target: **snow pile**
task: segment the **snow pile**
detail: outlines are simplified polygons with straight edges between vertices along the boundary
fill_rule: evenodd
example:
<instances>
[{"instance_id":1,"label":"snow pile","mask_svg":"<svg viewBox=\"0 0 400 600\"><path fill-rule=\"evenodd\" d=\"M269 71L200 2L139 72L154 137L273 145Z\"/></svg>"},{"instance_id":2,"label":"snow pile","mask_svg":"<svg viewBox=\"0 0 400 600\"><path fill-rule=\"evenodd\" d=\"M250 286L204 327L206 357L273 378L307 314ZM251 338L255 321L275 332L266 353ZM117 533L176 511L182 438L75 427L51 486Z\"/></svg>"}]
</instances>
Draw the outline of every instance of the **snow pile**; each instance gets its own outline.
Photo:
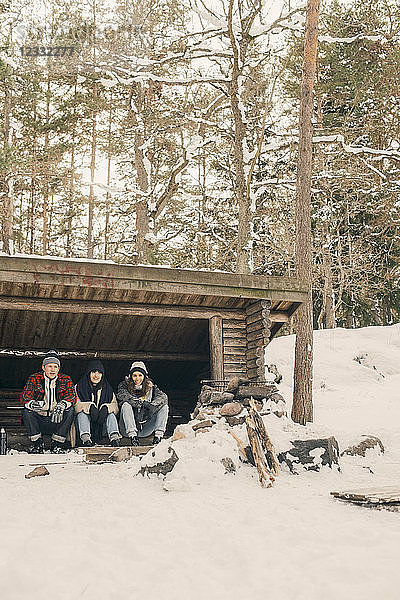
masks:
<instances>
[{"instance_id":1,"label":"snow pile","mask_svg":"<svg viewBox=\"0 0 400 600\"><path fill-rule=\"evenodd\" d=\"M400 324L386 327L370 327L353 330L341 329L314 331L314 366L313 383L314 405L314 423L313 427L336 436L341 446L351 443L353 439L364 434L373 434L383 438L394 449L399 445L400 427ZM283 377L280 387L287 402L292 398L292 382L294 346L294 335L274 339L267 349L267 363L276 363Z\"/></svg>"},{"instance_id":2,"label":"snow pile","mask_svg":"<svg viewBox=\"0 0 400 600\"><path fill-rule=\"evenodd\" d=\"M335 500L329 492L351 488L391 486L400 490L400 327L396 326L352 331L341 330L315 332L315 423L304 428L270 414L263 419L278 452L289 440L335 435L343 450L348 442L359 441L362 434L377 434L385 447L385 454L369 451L366 456L344 456L341 460L341 472L325 467L318 473L304 472L297 476L282 470L272 488L261 489L255 467L240 462L237 445L222 419L208 431L195 434L190 425L183 426L184 439L163 440L150 455L124 463L92 464L77 462L82 457L71 454L65 462L61 455L30 456L22 453L0 457L0 530L3 538L0 553L1 600L40 600L50 595L58 600L111 600L124 597L171 600L233 600L273 598L279 600L335 600L341 598L397 600L400 583L398 552L400 545L399 513L367 509ZM268 362L277 364L284 377L279 391L290 401L293 337L275 339L268 349ZM166 476L143 476L138 473L143 466L169 457L171 445L180 459ZM50 475L27 480L24 476L37 464L47 463ZM221 462L228 457L237 469L234 473ZM245 425L232 429L245 441Z\"/></svg>"}]
</instances>

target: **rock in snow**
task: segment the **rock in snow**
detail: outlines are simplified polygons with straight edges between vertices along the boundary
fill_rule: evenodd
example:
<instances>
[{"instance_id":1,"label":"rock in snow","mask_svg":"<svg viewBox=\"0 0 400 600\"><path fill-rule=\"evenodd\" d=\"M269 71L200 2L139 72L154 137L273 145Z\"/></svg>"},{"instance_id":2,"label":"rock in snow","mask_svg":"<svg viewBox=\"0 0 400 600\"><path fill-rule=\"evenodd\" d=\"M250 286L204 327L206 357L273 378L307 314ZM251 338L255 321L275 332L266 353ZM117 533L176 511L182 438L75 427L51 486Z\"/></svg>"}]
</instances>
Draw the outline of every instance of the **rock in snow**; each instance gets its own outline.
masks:
<instances>
[{"instance_id":1,"label":"rock in snow","mask_svg":"<svg viewBox=\"0 0 400 600\"><path fill-rule=\"evenodd\" d=\"M339 446L334 436L326 439L318 439L296 440L292 442L292 446L288 451L278 453L278 459L280 463L286 464L292 473L299 473L300 469L319 471L322 466L328 466L332 468L334 465L339 466Z\"/></svg>"},{"instance_id":2,"label":"rock in snow","mask_svg":"<svg viewBox=\"0 0 400 600\"><path fill-rule=\"evenodd\" d=\"M43 465L37 467L27 474L25 476L26 479L28 479L41 476L49 475L50 473L47 468Z\"/></svg>"},{"instance_id":3,"label":"rock in snow","mask_svg":"<svg viewBox=\"0 0 400 600\"><path fill-rule=\"evenodd\" d=\"M169 446L167 449L167 453L165 453L165 447L160 449L163 450L162 454L156 450L150 451L142 460L142 465L139 472L142 476L152 474L161 475L165 475L171 471L172 471L175 465L179 461L178 456L173 448Z\"/></svg>"},{"instance_id":4,"label":"rock in snow","mask_svg":"<svg viewBox=\"0 0 400 600\"><path fill-rule=\"evenodd\" d=\"M374 450L378 454L384 453L384 446L381 440L377 437L370 435L367 436L361 436L364 438L357 444L349 447L344 450L341 454L341 456L347 455L354 456L360 456L365 457L368 450Z\"/></svg>"}]
</instances>

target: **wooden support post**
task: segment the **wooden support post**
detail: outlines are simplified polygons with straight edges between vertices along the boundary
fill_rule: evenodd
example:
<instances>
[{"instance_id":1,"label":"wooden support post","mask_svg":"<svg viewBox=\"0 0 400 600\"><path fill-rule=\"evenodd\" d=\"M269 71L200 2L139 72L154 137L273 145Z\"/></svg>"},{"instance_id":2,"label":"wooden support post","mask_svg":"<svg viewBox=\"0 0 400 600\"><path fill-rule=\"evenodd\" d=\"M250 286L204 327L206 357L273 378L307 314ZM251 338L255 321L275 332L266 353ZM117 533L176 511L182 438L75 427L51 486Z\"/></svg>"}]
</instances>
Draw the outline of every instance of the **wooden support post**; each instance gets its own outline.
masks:
<instances>
[{"instance_id":1,"label":"wooden support post","mask_svg":"<svg viewBox=\"0 0 400 600\"><path fill-rule=\"evenodd\" d=\"M210 355L211 379L218 380L223 380L224 376L223 363L223 345L222 322L221 317L216 316L209 319L209 331Z\"/></svg>"}]
</instances>

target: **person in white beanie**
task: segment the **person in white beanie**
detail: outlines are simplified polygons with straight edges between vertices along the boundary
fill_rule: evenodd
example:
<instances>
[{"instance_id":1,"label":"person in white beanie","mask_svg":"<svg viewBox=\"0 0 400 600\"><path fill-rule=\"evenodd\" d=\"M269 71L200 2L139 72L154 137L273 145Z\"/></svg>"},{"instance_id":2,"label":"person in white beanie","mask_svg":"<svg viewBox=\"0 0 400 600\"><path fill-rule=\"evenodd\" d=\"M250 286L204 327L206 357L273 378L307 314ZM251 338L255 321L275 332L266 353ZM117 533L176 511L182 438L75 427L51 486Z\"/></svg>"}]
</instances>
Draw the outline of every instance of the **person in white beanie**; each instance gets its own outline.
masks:
<instances>
[{"instance_id":1,"label":"person in white beanie","mask_svg":"<svg viewBox=\"0 0 400 600\"><path fill-rule=\"evenodd\" d=\"M140 438L146 437L154 433L154 444L160 443L164 435L168 418L168 396L157 387L149 377L145 364L141 361L134 361L131 366L129 374L118 386L117 399L120 409L120 433L129 438L132 446L140 446Z\"/></svg>"}]
</instances>

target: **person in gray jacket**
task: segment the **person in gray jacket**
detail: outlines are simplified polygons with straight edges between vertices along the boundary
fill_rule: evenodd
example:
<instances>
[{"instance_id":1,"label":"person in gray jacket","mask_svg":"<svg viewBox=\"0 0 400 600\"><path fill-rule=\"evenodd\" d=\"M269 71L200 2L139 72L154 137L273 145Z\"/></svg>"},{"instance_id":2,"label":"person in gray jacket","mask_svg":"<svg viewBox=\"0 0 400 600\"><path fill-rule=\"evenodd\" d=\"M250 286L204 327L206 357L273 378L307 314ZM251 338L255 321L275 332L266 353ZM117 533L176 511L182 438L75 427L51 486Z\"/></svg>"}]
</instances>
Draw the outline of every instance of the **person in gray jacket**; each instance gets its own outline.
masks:
<instances>
[{"instance_id":1,"label":"person in gray jacket","mask_svg":"<svg viewBox=\"0 0 400 600\"><path fill-rule=\"evenodd\" d=\"M129 437L132 446L140 446L140 438L146 437L154 433L154 444L160 443L164 435L168 417L168 396L156 386L149 378L147 369L143 361L134 361L131 366L129 374L118 386L116 395L120 410L120 431L122 435Z\"/></svg>"}]
</instances>

